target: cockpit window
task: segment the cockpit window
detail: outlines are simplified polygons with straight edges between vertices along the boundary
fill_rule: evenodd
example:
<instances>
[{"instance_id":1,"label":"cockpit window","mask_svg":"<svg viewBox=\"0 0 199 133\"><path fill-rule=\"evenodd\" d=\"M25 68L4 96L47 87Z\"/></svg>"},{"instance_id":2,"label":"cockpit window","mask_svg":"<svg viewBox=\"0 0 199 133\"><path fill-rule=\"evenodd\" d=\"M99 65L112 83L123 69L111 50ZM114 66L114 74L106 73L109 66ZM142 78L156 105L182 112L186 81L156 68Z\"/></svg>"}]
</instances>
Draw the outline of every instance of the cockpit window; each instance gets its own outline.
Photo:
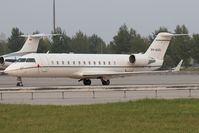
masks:
<instances>
[{"instance_id":1,"label":"cockpit window","mask_svg":"<svg viewBox=\"0 0 199 133\"><path fill-rule=\"evenodd\" d=\"M28 58L27 57L26 62L36 62L34 58Z\"/></svg>"},{"instance_id":2,"label":"cockpit window","mask_svg":"<svg viewBox=\"0 0 199 133\"><path fill-rule=\"evenodd\" d=\"M25 62L26 60L26 58L20 58L16 61L19 62Z\"/></svg>"},{"instance_id":3,"label":"cockpit window","mask_svg":"<svg viewBox=\"0 0 199 133\"><path fill-rule=\"evenodd\" d=\"M16 59L5 59L5 62L11 62L12 63L16 61Z\"/></svg>"}]
</instances>

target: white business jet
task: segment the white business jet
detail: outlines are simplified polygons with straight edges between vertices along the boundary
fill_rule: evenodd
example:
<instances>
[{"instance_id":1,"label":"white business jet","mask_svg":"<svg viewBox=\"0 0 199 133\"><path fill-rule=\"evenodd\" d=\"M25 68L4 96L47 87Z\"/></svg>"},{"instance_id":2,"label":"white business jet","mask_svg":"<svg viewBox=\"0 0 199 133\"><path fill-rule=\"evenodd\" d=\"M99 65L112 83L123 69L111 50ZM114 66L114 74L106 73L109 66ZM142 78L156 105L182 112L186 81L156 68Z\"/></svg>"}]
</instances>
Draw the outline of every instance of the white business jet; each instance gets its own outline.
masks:
<instances>
[{"instance_id":1,"label":"white business jet","mask_svg":"<svg viewBox=\"0 0 199 133\"><path fill-rule=\"evenodd\" d=\"M32 53L36 53L38 48L39 42L39 41L41 38L51 36L51 34L35 34L33 35L21 35L21 37L25 37L27 38L23 46L19 51L4 55L0 56L0 69L4 69L6 68L13 63L19 58L24 55Z\"/></svg>"},{"instance_id":2,"label":"white business jet","mask_svg":"<svg viewBox=\"0 0 199 133\"><path fill-rule=\"evenodd\" d=\"M65 77L70 78L79 79L79 81L83 81L84 85L91 85L91 79L100 79L103 85L110 85L110 79L115 78L135 75L136 74L147 73L151 73L166 72L164 71L157 71L162 65L164 60L164 56L169 45L170 41L173 36L181 36L178 34L173 34L164 32L158 34L153 42L148 49L144 54L132 54L128 55L114 54L48 54L50 53L41 54L35 53L26 55L18 59L18 61L9 66L4 72L13 76L17 76L18 78L17 86L23 86L22 79L21 77ZM182 60L177 67L172 71L178 71L182 63Z\"/></svg>"}]
</instances>

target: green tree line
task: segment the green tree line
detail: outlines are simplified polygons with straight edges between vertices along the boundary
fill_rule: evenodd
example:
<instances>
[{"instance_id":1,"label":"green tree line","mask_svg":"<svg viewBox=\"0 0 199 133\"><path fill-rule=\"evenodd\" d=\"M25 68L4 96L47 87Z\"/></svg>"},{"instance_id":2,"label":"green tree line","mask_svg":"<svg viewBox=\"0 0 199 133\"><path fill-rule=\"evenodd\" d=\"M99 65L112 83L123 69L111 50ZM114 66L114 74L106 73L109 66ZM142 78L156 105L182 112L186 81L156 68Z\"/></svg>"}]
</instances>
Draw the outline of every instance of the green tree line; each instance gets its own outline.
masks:
<instances>
[{"instance_id":1,"label":"green tree line","mask_svg":"<svg viewBox=\"0 0 199 133\"><path fill-rule=\"evenodd\" d=\"M41 39L38 50L38 53L44 53L48 51L51 53L67 53L71 52L76 53L94 53L99 54L103 53L114 54L123 54L140 53L144 53L152 42L156 36L160 32L169 32L179 34L189 34L188 28L184 25L177 25L174 31L170 31L165 27L161 27L153 32L152 34L147 37L145 37L136 32L136 30L132 28L128 28L124 23L118 30L118 31L111 42L107 43L101 38L95 34L88 36L81 31L77 32L74 36L70 37L59 27L56 29L55 33L61 36L55 36L50 39ZM184 61L183 65L186 67L190 65L190 60L193 59L195 60L195 63L199 63L199 34L193 34L192 36L188 36L174 37L171 42L168 49L165 57L165 61L163 67L166 68L175 66L182 58ZM10 52L14 52L18 50L24 45L25 39L19 36L23 34L18 28L13 28L11 32L11 36L9 37L7 42L0 42L0 55L5 54ZM39 33L40 32L35 32L32 34Z\"/></svg>"}]
</instances>

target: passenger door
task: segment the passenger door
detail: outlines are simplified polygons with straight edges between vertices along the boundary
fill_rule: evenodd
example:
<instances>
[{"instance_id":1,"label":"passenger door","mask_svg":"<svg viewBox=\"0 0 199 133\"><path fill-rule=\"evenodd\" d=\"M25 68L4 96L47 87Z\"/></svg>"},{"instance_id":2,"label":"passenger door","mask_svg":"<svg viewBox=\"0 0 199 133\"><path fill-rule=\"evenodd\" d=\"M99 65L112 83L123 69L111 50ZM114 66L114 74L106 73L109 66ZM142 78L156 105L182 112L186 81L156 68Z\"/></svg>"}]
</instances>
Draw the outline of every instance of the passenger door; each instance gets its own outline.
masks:
<instances>
[{"instance_id":1,"label":"passenger door","mask_svg":"<svg viewBox=\"0 0 199 133\"><path fill-rule=\"evenodd\" d=\"M40 67L39 65L40 74L46 74L48 72L49 64L48 60L46 55L42 55L42 57L40 54Z\"/></svg>"}]
</instances>

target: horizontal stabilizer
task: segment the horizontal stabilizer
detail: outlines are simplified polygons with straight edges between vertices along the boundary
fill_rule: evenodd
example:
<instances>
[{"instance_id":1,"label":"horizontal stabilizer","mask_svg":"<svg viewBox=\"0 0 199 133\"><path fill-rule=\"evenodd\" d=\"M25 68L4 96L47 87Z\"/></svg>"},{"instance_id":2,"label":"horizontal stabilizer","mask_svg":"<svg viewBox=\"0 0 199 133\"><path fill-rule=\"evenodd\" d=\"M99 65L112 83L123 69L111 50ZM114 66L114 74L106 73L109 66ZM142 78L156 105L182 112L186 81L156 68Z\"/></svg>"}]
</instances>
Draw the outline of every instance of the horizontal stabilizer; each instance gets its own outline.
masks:
<instances>
[{"instance_id":1,"label":"horizontal stabilizer","mask_svg":"<svg viewBox=\"0 0 199 133\"><path fill-rule=\"evenodd\" d=\"M182 34L168 33L164 32L159 34L160 35L163 37L172 37L185 36L190 36L190 34Z\"/></svg>"},{"instance_id":2,"label":"horizontal stabilizer","mask_svg":"<svg viewBox=\"0 0 199 133\"><path fill-rule=\"evenodd\" d=\"M60 36L62 34L49 34L39 33L41 34L28 35L21 35L21 37L27 37L36 38L49 37L56 36Z\"/></svg>"},{"instance_id":3,"label":"horizontal stabilizer","mask_svg":"<svg viewBox=\"0 0 199 133\"><path fill-rule=\"evenodd\" d=\"M175 36L177 37L180 36L190 36L190 34L173 34L172 36L176 37Z\"/></svg>"}]
</instances>

